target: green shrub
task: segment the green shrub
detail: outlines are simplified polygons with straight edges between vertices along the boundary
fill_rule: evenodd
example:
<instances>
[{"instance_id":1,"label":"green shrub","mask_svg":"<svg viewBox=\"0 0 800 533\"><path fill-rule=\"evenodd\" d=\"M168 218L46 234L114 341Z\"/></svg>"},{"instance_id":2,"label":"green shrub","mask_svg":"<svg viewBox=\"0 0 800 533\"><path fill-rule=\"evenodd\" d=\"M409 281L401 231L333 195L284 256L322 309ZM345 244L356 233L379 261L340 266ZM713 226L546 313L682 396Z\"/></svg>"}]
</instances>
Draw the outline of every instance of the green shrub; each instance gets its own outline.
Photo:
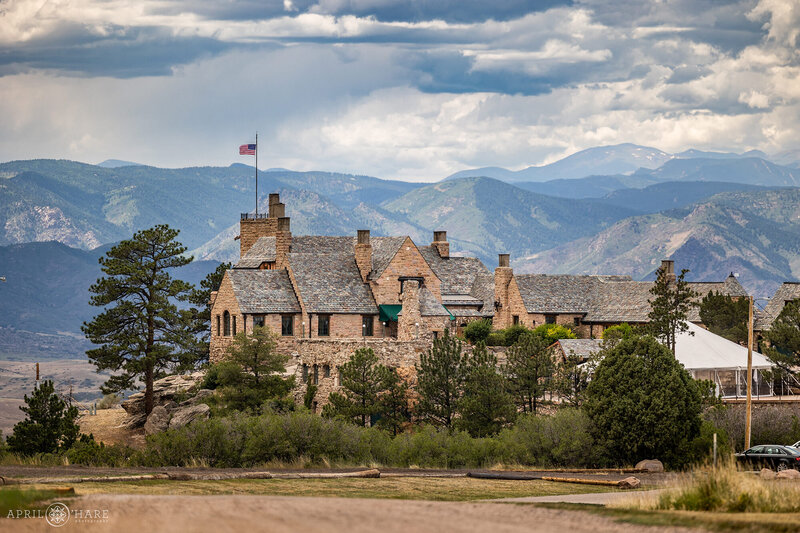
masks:
<instances>
[{"instance_id":1,"label":"green shrub","mask_svg":"<svg viewBox=\"0 0 800 533\"><path fill-rule=\"evenodd\" d=\"M516 344L520 337L525 334L530 332L530 329L521 324L517 324L508 327L503 330L505 345L510 346Z\"/></svg>"},{"instance_id":2,"label":"green shrub","mask_svg":"<svg viewBox=\"0 0 800 533\"><path fill-rule=\"evenodd\" d=\"M113 466L117 467L126 465L136 453L134 449L123 445L112 445L108 446L103 443L97 443L91 434L87 435L83 434L72 446L65 454L70 464L78 464L90 466Z\"/></svg>"},{"instance_id":3,"label":"green shrub","mask_svg":"<svg viewBox=\"0 0 800 533\"><path fill-rule=\"evenodd\" d=\"M506 346L506 341L504 332L501 330L499 331L495 331L489 334L486 339L486 346Z\"/></svg>"},{"instance_id":4,"label":"green shrub","mask_svg":"<svg viewBox=\"0 0 800 533\"><path fill-rule=\"evenodd\" d=\"M476 344L479 342L485 342L487 338L492 332L492 322L487 319L471 321L464 329L463 333L465 338L472 344Z\"/></svg>"},{"instance_id":5,"label":"green shrub","mask_svg":"<svg viewBox=\"0 0 800 533\"><path fill-rule=\"evenodd\" d=\"M569 327L558 324L543 324L533 329L533 333L547 340L548 344L552 344L556 342L560 339L574 339L576 336Z\"/></svg>"}]
</instances>

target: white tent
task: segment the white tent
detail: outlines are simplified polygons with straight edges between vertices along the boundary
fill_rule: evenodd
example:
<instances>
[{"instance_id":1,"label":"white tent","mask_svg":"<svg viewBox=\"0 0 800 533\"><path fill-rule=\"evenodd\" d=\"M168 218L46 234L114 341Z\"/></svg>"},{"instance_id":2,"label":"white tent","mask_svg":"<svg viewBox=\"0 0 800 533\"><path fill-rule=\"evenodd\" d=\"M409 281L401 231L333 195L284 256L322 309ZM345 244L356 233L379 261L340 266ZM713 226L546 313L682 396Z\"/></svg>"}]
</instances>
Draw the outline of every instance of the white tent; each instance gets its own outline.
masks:
<instances>
[{"instance_id":1,"label":"white tent","mask_svg":"<svg viewBox=\"0 0 800 533\"><path fill-rule=\"evenodd\" d=\"M692 375L696 379L712 379L723 397L746 396L747 356L747 348L719 336L692 323L688 323L689 330L676 335L676 357ZM773 365L764 355L754 351L752 355L753 381L753 394L757 396L769 396L773 395L771 382L763 382L759 372L771 369Z\"/></svg>"}]
</instances>

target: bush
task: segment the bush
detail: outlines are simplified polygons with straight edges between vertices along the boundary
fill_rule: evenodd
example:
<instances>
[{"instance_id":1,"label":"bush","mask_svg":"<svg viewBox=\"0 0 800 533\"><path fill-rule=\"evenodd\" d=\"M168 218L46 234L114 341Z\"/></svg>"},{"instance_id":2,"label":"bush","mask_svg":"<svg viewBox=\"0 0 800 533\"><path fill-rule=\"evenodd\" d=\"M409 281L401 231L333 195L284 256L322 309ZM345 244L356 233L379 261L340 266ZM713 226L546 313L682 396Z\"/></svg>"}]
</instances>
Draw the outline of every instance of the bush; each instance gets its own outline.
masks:
<instances>
[{"instance_id":1,"label":"bush","mask_svg":"<svg viewBox=\"0 0 800 533\"><path fill-rule=\"evenodd\" d=\"M506 346L510 346L516 344L520 337L525 334L530 332L530 329L521 324L517 324L508 327L503 330L504 341Z\"/></svg>"},{"instance_id":2,"label":"bush","mask_svg":"<svg viewBox=\"0 0 800 533\"><path fill-rule=\"evenodd\" d=\"M569 327L558 324L543 324L533 329L533 333L545 339L548 343L548 345L555 343L560 339L575 339L576 336Z\"/></svg>"},{"instance_id":3,"label":"bush","mask_svg":"<svg viewBox=\"0 0 800 533\"><path fill-rule=\"evenodd\" d=\"M468 342L474 345L480 342L485 342L487 338L492 332L492 322L487 319L471 321L464 329L463 333Z\"/></svg>"},{"instance_id":4,"label":"bush","mask_svg":"<svg viewBox=\"0 0 800 533\"><path fill-rule=\"evenodd\" d=\"M110 466L119 467L129 463L132 458L137 452L133 449L129 447L121 445L112 445L108 446L103 443L97 443L92 435L87 435L83 434L80 438L65 454L70 464L78 464L90 466Z\"/></svg>"},{"instance_id":5,"label":"bush","mask_svg":"<svg viewBox=\"0 0 800 533\"><path fill-rule=\"evenodd\" d=\"M796 407L788 405L759 405L753 407L751 423L751 445L770 444L777 444L790 445L800 440L800 421ZM728 435L731 448L742 452L744 448L745 415L743 405L720 405L707 410L702 417Z\"/></svg>"},{"instance_id":6,"label":"bush","mask_svg":"<svg viewBox=\"0 0 800 533\"><path fill-rule=\"evenodd\" d=\"M486 346L506 346L505 334L502 330L500 331L496 331L489 334L486 339Z\"/></svg>"},{"instance_id":7,"label":"bush","mask_svg":"<svg viewBox=\"0 0 800 533\"><path fill-rule=\"evenodd\" d=\"M97 409L109 409L115 406L120 403L120 396L112 393L104 395L102 399L96 405Z\"/></svg>"}]
</instances>

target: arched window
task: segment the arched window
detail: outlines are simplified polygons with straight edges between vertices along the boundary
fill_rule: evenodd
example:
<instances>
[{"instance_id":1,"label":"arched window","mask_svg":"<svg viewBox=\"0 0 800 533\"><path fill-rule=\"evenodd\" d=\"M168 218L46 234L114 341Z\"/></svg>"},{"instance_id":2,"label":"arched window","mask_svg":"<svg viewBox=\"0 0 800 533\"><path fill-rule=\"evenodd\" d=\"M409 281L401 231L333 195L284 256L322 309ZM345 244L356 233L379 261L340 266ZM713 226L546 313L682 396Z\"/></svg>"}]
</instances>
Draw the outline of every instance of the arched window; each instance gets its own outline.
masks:
<instances>
[{"instance_id":1,"label":"arched window","mask_svg":"<svg viewBox=\"0 0 800 533\"><path fill-rule=\"evenodd\" d=\"M231 334L231 320L230 313L226 310L223 314L223 328L224 336L230 336Z\"/></svg>"}]
</instances>

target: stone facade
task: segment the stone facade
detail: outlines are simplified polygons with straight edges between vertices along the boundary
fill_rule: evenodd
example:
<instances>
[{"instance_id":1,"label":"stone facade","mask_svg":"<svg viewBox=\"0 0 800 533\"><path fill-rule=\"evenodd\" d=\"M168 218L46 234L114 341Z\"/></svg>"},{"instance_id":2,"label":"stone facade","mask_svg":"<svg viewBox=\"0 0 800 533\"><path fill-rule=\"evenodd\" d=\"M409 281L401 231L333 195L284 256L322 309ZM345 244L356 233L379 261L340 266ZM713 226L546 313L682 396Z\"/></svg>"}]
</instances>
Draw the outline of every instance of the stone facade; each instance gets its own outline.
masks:
<instances>
[{"instance_id":1,"label":"stone facade","mask_svg":"<svg viewBox=\"0 0 800 533\"><path fill-rule=\"evenodd\" d=\"M411 239L407 237L396 254L378 278L371 283L371 287L375 300L379 305L390 304L400 304L401 277L423 277L425 287L441 300L441 283Z\"/></svg>"}]
</instances>

